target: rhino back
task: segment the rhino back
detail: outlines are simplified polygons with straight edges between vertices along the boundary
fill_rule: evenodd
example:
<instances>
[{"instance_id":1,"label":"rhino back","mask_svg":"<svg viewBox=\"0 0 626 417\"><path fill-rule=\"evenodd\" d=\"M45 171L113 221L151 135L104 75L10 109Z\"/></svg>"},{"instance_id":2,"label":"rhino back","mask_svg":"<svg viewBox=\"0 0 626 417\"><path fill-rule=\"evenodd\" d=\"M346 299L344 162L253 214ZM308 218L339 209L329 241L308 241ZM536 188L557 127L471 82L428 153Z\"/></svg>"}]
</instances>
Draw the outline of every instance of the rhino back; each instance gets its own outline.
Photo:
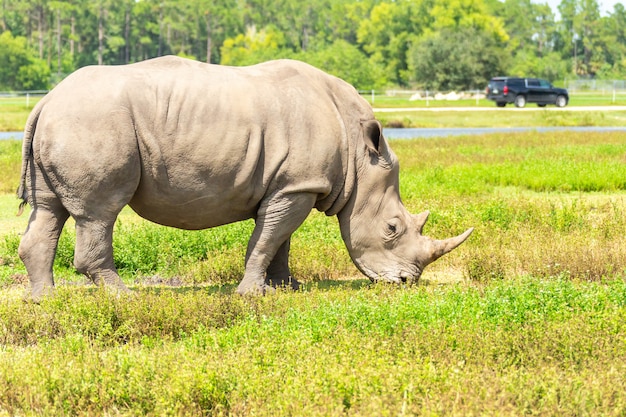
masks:
<instances>
[{"instance_id":1,"label":"rhino back","mask_svg":"<svg viewBox=\"0 0 626 417\"><path fill-rule=\"evenodd\" d=\"M348 142L362 119L370 117L371 110L350 86L307 65L292 61L276 61L251 67L238 68L204 64L175 57L164 57L126 66L86 68L61 84L51 100L66 101L69 91L83 103L65 107L59 116L71 117L77 124L82 119L109 120L112 140L123 142L135 141L141 160L140 177L136 192L129 204L142 216L162 224L191 229L206 228L253 217L261 200L270 195L306 192L317 194L320 202L335 199L344 184L348 162Z\"/></svg>"}]
</instances>

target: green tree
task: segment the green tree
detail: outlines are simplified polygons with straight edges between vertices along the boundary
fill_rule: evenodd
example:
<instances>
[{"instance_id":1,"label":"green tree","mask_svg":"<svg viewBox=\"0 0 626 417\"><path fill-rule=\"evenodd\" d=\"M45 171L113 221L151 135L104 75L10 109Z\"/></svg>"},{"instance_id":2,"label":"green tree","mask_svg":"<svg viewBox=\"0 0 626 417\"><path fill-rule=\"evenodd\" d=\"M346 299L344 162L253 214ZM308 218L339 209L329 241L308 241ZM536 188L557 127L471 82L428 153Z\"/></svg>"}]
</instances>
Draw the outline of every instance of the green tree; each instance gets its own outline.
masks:
<instances>
[{"instance_id":1,"label":"green tree","mask_svg":"<svg viewBox=\"0 0 626 417\"><path fill-rule=\"evenodd\" d=\"M368 19L361 22L357 32L358 42L375 63L385 69L391 82L402 85L408 84L410 77L408 71L407 54L411 44L431 23L430 18L427 12L430 0L406 1L382 2L373 7Z\"/></svg>"},{"instance_id":2,"label":"green tree","mask_svg":"<svg viewBox=\"0 0 626 417\"><path fill-rule=\"evenodd\" d=\"M486 3L482 0L440 0L435 2L428 11L432 19L432 30L438 32L447 29L452 29L471 28L490 35L500 42L503 42L509 39L503 23L501 19L489 13L489 9Z\"/></svg>"},{"instance_id":3,"label":"green tree","mask_svg":"<svg viewBox=\"0 0 626 417\"><path fill-rule=\"evenodd\" d=\"M602 57L600 53L603 47L599 36L600 30L600 15L598 2L595 0L562 0L558 8L562 18L562 37L564 41L562 45L562 50L568 57L572 57L574 75L595 75L602 65Z\"/></svg>"},{"instance_id":4,"label":"green tree","mask_svg":"<svg viewBox=\"0 0 626 417\"><path fill-rule=\"evenodd\" d=\"M465 27L456 29L448 28L431 34L424 37L412 47L409 55L410 67L413 79L417 84L428 89L443 91L456 90L464 90L482 88L494 74L502 74L507 65L502 53L502 46L490 33L472 28Z\"/></svg>"},{"instance_id":5,"label":"green tree","mask_svg":"<svg viewBox=\"0 0 626 417\"><path fill-rule=\"evenodd\" d=\"M495 15L501 18L509 36L505 53L511 57L511 66L506 69L507 75L528 76L533 76L545 78L551 81L564 78L569 72L568 61L564 60L559 54L554 51L554 45L558 32L553 12L547 4L538 4L530 0L506 0L495 8Z\"/></svg>"},{"instance_id":6,"label":"green tree","mask_svg":"<svg viewBox=\"0 0 626 417\"><path fill-rule=\"evenodd\" d=\"M11 32L7 31L0 34L0 90L22 90L45 89L49 88L50 71L48 66L44 60L37 58L35 54L30 51L27 46L26 38L22 37L13 37Z\"/></svg>"},{"instance_id":7,"label":"green tree","mask_svg":"<svg viewBox=\"0 0 626 417\"><path fill-rule=\"evenodd\" d=\"M623 5L618 3L614 7L613 11L609 16L601 18L600 31L600 35L604 46L601 52L603 62L598 73L600 77L608 79L619 79L626 78L626 9Z\"/></svg>"},{"instance_id":8,"label":"green tree","mask_svg":"<svg viewBox=\"0 0 626 417\"><path fill-rule=\"evenodd\" d=\"M258 30L253 26L249 26L245 34L240 34L233 38L226 39L221 49L221 64L239 66L250 65L276 58L292 56L290 55L294 54L285 48L285 40L284 35L273 27L269 27Z\"/></svg>"},{"instance_id":9,"label":"green tree","mask_svg":"<svg viewBox=\"0 0 626 417\"><path fill-rule=\"evenodd\" d=\"M344 40L338 40L331 45L320 50L303 52L295 56L295 58L309 63L352 84L356 88L362 90L367 90L376 89L384 86L387 82L383 69L373 62L368 59L366 55L355 46L350 44Z\"/></svg>"}]
</instances>

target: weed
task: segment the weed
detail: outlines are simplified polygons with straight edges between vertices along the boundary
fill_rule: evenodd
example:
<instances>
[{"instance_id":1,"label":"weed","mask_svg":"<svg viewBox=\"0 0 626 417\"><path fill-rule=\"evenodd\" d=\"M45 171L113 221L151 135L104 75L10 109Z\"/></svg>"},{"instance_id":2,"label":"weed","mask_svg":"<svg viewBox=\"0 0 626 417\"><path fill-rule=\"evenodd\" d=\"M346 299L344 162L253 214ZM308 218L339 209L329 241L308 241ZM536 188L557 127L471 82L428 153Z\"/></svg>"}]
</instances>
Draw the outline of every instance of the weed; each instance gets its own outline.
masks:
<instances>
[{"instance_id":1,"label":"weed","mask_svg":"<svg viewBox=\"0 0 626 417\"><path fill-rule=\"evenodd\" d=\"M401 196L410 211L432 211L424 233L437 238L455 235L472 225L476 228L471 238L453 253L432 264L424 273L423 284L399 288L346 278L359 276L346 251L336 220L314 211L292 238L291 270L305 285L301 291L257 298L232 296L242 274L245 249L253 225L250 221L198 232L169 229L143 221L127 209L123 211L114 233L115 261L125 281L135 285L132 297L120 296L97 287L76 285L72 265L74 238L71 221L62 233L54 269L60 284L53 296L36 305L21 302L26 274L16 254L19 238L13 211L17 204L13 195L0 197L2 234L0 248L0 415L107 415L329 415L440 414L541 415L622 415L626 413L625 380L626 335L625 145L621 134L529 133L395 142L391 144L401 161ZM1 171L7 183L18 183L13 162ZM19 160L19 147L7 147L7 160ZM436 285L452 281L459 285Z\"/></svg>"},{"instance_id":2,"label":"weed","mask_svg":"<svg viewBox=\"0 0 626 417\"><path fill-rule=\"evenodd\" d=\"M192 414L277 415L305 412L310 415L349 413L376 415L403 409L409 414L442 413L454 409L459 413L521 414L530 412L547 415L624 412L624 364L620 359L626 354L623 338L626 320L626 280L613 280L608 283L576 283L565 277L544 280L529 277L495 281L479 287L453 286L445 288L373 286L359 289L341 288L277 294L271 297L250 299L199 290L186 291L139 289L133 298L115 297L102 290L84 291L61 287L55 296L37 307L6 296L0 307L0 393L0 407L13 415L40 409L40 414Z\"/></svg>"}]
</instances>

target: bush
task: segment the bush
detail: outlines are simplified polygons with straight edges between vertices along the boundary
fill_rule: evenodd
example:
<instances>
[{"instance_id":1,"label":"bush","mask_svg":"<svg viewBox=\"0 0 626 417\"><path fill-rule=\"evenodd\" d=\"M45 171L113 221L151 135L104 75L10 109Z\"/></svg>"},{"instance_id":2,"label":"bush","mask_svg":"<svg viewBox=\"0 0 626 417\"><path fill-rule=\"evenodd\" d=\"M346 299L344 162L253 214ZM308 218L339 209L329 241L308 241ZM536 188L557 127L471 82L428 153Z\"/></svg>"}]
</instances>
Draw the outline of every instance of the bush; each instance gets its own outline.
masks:
<instances>
[{"instance_id":1,"label":"bush","mask_svg":"<svg viewBox=\"0 0 626 417\"><path fill-rule=\"evenodd\" d=\"M13 37L10 31L0 33L0 90L44 90L49 88L50 70L45 61L35 57L28 48L26 38L22 37Z\"/></svg>"}]
</instances>

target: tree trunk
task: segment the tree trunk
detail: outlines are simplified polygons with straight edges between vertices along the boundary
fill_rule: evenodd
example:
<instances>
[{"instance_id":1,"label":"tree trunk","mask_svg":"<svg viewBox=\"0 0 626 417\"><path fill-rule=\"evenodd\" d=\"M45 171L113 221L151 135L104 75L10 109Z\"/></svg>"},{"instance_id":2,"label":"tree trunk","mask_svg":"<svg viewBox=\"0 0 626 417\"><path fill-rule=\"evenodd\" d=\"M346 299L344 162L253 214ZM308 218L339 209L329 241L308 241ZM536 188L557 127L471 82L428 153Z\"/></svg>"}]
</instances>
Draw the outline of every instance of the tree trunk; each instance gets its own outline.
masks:
<instances>
[{"instance_id":1,"label":"tree trunk","mask_svg":"<svg viewBox=\"0 0 626 417\"><path fill-rule=\"evenodd\" d=\"M98 65L103 65L103 60L104 40L104 17L103 19L104 10L101 6L99 10L98 21Z\"/></svg>"},{"instance_id":2,"label":"tree trunk","mask_svg":"<svg viewBox=\"0 0 626 417\"><path fill-rule=\"evenodd\" d=\"M75 18L72 14L70 21L70 34L71 32L70 41L70 56L72 57L72 61L73 61L75 50L75 40L74 42L75 34Z\"/></svg>"},{"instance_id":3,"label":"tree trunk","mask_svg":"<svg viewBox=\"0 0 626 417\"><path fill-rule=\"evenodd\" d=\"M159 24L158 45L158 49L157 56L161 56L162 54L162 35L163 17L163 13L162 6L159 10Z\"/></svg>"},{"instance_id":4,"label":"tree trunk","mask_svg":"<svg viewBox=\"0 0 626 417\"><path fill-rule=\"evenodd\" d=\"M39 58L43 60L44 54L44 42L43 33L44 27L43 29L44 14L43 7L40 7L38 11L38 31L39 53Z\"/></svg>"},{"instance_id":5,"label":"tree trunk","mask_svg":"<svg viewBox=\"0 0 626 417\"><path fill-rule=\"evenodd\" d=\"M2 8L2 14L1 12L2 18L0 22L0 32L4 32L7 31L6 14L6 0L3 0L1 8Z\"/></svg>"},{"instance_id":6,"label":"tree trunk","mask_svg":"<svg viewBox=\"0 0 626 417\"><path fill-rule=\"evenodd\" d=\"M206 53L207 55L206 62L210 64L211 62L212 37L211 34L210 16L208 13L206 16L207 43L206 46Z\"/></svg>"},{"instance_id":7,"label":"tree trunk","mask_svg":"<svg viewBox=\"0 0 626 417\"><path fill-rule=\"evenodd\" d=\"M124 34L125 40L125 50L124 63L127 64L130 62L130 12L130 7L128 7L126 11L125 20L125 30Z\"/></svg>"},{"instance_id":8,"label":"tree trunk","mask_svg":"<svg viewBox=\"0 0 626 417\"><path fill-rule=\"evenodd\" d=\"M62 64L61 56L62 52L61 37L61 14L60 10L57 10L57 65L57 75L60 76L61 74L61 62Z\"/></svg>"}]
</instances>

